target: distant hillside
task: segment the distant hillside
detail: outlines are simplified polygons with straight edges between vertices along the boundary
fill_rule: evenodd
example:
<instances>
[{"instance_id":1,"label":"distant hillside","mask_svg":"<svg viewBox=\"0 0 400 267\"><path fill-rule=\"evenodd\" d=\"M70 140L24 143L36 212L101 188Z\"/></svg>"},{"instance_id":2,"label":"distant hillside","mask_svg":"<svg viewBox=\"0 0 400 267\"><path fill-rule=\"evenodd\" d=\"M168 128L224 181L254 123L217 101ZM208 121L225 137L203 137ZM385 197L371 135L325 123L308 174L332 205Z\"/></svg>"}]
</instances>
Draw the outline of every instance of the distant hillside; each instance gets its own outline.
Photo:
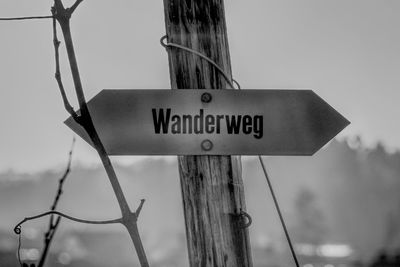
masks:
<instances>
[{"instance_id":1,"label":"distant hillside","mask_svg":"<svg viewBox=\"0 0 400 267\"><path fill-rule=\"evenodd\" d=\"M361 144L353 144L354 148L350 148L347 142L333 141L330 145L312 157L265 157L276 192L295 243L332 243L349 244L356 252L355 256L363 259L372 257L381 248L400 250L400 153L388 154L381 145L371 150L363 149ZM184 225L177 165L161 159L149 160L129 166L116 166L117 172L124 190L131 205L135 207L143 197L146 201L139 223L145 246L151 257L162 259L165 247L175 247L174 251L181 253L186 246L184 239ZM0 230L10 233L16 223L26 216L30 216L47 210L55 193L61 171L46 171L29 175L10 172L0 174ZM92 168L75 165L66 183L59 209L73 216L90 219L111 219L119 216L119 210L104 171L102 167ZM269 248L285 251L287 245L284 240L281 227L257 159L253 157L243 157L243 175L245 186L248 212L253 218L253 224L250 228L251 240L255 248ZM84 226L64 221L61 232L66 234L70 231L118 231L123 228L116 226ZM26 228L45 228L48 220L43 220L27 224ZM39 237L41 232L33 231ZM55 242L62 242L61 237Z\"/></svg>"}]
</instances>

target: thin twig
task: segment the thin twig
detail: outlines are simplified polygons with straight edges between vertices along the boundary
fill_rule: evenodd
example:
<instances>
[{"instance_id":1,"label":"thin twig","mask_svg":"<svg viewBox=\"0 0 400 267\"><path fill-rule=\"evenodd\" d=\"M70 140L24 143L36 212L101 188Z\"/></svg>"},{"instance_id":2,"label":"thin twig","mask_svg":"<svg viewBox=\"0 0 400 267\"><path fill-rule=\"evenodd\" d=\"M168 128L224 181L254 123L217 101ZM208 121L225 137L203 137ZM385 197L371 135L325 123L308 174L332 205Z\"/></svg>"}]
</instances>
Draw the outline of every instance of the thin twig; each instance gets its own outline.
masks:
<instances>
[{"instance_id":1,"label":"thin twig","mask_svg":"<svg viewBox=\"0 0 400 267\"><path fill-rule=\"evenodd\" d=\"M15 226L14 231L18 236L21 232L21 227L25 222L41 218L50 215L57 215L70 220L81 223L90 224L111 224L122 223L122 219L121 218L112 220L108 220L98 221L89 220L81 219L67 215L58 211L50 211L34 216L25 218Z\"/></svg>"},{"instance_id":2,"label":"thin twig","mask_svg":"<svg viewBox=\"0 0 400 267\"><path fill-rule=\"evenodd\" d=\"M29 16L27 17L12 17L4 18L0 18L0 21L9 21L26 20L43 19L49 19L54 17L52 16Z\"/></svg>"},{"instance_id":3,"label":"thin twig","mask_svg":"<svg viewBox=\"0 0 400 267\"><path fill-rule=\"evenodd\" d=\"M79 5L80 4L84 1L82 0L78 0L69 8L71 15Z\"/></svg>"},{"instance_id":4,"label":"thin twig","mask_svg":"<svg viewBox=\"0 0 400 267\"><path fill-rule=\"evenodd\" d=\"M50 247L54 236L57 230L59 224L61 220L61 216L57 216L57 218L54 222L54 217L55 216L51 215L49 221L49 225L48 230L45 234L44 243L44 247L37 267L42 267L44 264ZM52 204L51 209L52 211L56 210L58 203L63 192L63 185L70 172L71 168L72 158L75 142L75 137L73 137L71 147L69 153L67 166L62 176L59 180L59 183L56 195Z\"/></svg>"},{"instance_id":5,"label":"thin twig","mask_svg":"<svg viewBox=\"0 0 400 267\"><path fill-rule=\"evenodd\" d=\"M59 88L66 111L73 117L77 117L77 115L74 109L69 102L65 92L65 90L61 77L60 67L59 52L60 41L58 40L57 33L56 19L57 18L53 17L53 41L55 52L55 66L56 64L55 78L59 87ZM52 12L54 16L55 9L52 9Z\"/></svg>"},{"instance_id":6,"label":"thin twig","mask_svg":"<svg viewBox=\"0 0 400 267\"><path fill-rule=\"evenodd\" d=\"M137 217L139 217L141 211L144 203L145 201L145 199L141 199L141 203L140 204L136 210L135 214L136 214Z\"/></svg>"},{"instance_id":7,"label":"thin twig","mask_svg":"<svg viewBox=\"0 0 400 267\"><path fill-rule=\"evenodd\" d=\"M68 156L68 161L66 169L64 173L60 179L59 180L59 184L56 196L51 207L51 210L55 210L57 206L58 202L63 191L62 192L63 185L67 177L71 170L72 157L75 143L76 139L74 136L73 138L70 150Z\"/></svg>"}]
</instances>

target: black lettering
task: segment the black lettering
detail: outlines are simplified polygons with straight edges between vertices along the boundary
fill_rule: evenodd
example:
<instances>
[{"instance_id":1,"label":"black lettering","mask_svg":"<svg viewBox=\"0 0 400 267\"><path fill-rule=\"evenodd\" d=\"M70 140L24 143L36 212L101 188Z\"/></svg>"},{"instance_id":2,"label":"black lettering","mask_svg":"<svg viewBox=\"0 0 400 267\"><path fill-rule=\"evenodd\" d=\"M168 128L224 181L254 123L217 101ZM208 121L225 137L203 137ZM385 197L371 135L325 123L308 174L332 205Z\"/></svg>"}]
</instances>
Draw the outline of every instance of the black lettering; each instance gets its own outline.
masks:
<instances>
[{"instance_id":1,"label":"black lettering","mask_svg":"<svg viewBox=\"0 0 400 267\"><path fill-rule=\"evenodd\" d=\"M258 139L262 138L263 136L263 116L259 115L255 115L257 116L254 116L254 121L253 130L255 134L254 135L255 138Z\"/></svg>"},{"instance_id":2,"label":"black lettering","mask_svg":"<svg viewBox=\"0 0 400 267\"><path fill-rule=\"evenodd\" d=\"M164 109L159 109L158 115L157 116L157 111L156 109L152 109L153 120L155 133L158 134L160 134L161 130L164 134L168 133L169 122L170 118L171 110L169 107L166 112L166 116L164 116Z\"/></svg>"},{"instance_id":3,"label":"black lettering","mask_svg":"<svg viewBox=\"0 0 400 267\"><path fill-rule=\"evenodd\" d=\"M174 115L173 117L172 115L171 122L172 122L171 129L172 134L177 134L181 133L181 120L180 116L176 115Z\"/></svg>"},{"instance_id":4,"label":"black lettering","mask_svg":"<svg viewBox=\"0 0 400 267\"><path fill-rule=\"evenodd\" d=\"M237 117L233 115L234 116L225 115L226 122L227 128L228 135L229 134L233 134L231 133L237 134L239 133L241 121L242 116L240 115L237 116Z\"/></svg>"},{"instance_id":5,"label":"black lettering","mask_svg":"<svg viewBox=\"0 0 400 267\"><path fill-rule=\"evenodd\" d=\"M224 115L217 115L216 118L217 118L216 129L216 133L220 134L218 133L220 133L220 122L224 117Z\"/></svg>"},{"instance_id":6,"label":"black lettering","mask_svg":"<svg viewBox=\"0 0 400 267\"><path fill-rule=\"evenodd\" d=\"M194 116L194 133L199 134L203 134L204 114L204 110L202 109L200 109L200 114Z\"/></svg>"},{"instance_id":7,"label":"black lettering","mask_svg":"<svg viewBox=\"0 0 400 267\"><path fill-rule=\"evenodd\" d=\"M246 116L243 116L243 133L246 134L250 134L252 131L252 127L249 126L252 126L253 122L252 121L252 117L248 115L244 115Z\"/></svg>"},{"instance_id":8,"label":"black lettering","mask_svg":"<svg viewBox=\"0 0 400 267\"><path fill-rule=\"evenodd\" d=\"M211 134L215 133L220 134L222 125L225 121L226 125L226 130L228 134L253 134L254 138L259 139L263 137L263 115L256 115L253 117L249 115L222 115L204 114L204 109L200 109L197 115L184 114L180 115L174 114L171 115L171 108L161 108L159 109L152 109L152 114L155 134L161 134L159 133L168 134L170 130L172 134L192 134L193 132L196 134L205 134L203 133Z\"/></svg>"},{"instance_id":9,"label":"black lettering","mask_svg":"<svg viewBox=\"0 0 400 267\"><path fill-rule=\"evenodd\" d=\"M183 118L183 133L187 133L192 134L192 116L190 115L184 115L182 116Z\"/></svg>"},{"instance_id":10,"label":"black lettering","mask_svg":"<svg viewBox=\"0 0 400 267\"><path fill-rule=\"evenodd\" d=\"M207 133L213 133L215 129L215 117L212 115L207 115L205 119L205 125L206 123L205 128Z\"/></svg>"}]
</instances>

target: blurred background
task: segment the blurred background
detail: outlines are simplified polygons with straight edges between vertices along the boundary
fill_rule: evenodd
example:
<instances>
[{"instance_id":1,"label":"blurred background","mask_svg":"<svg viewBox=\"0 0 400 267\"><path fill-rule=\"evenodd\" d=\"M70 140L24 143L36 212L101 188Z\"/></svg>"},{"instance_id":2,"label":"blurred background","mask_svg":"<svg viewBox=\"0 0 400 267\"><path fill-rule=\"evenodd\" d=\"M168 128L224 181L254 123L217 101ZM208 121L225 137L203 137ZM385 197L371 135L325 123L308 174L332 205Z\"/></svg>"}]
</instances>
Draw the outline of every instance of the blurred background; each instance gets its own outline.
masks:
<instances>
[{"instance_id":1,"label":"blurred background","mask_svg":"<svg viewBox=\"0 0 400 267\"><path fill-rule=\"evenodd\" d=\"M305 267L318 266L371 266L372 262L383 253L393 258L400 253L400 153L388 153L381 144L372 149L365 148L360 139L335 141L312 157L267 157L266 162L301 264ZM131 207L137 207L141 198L147 198L139 220L139 227L151 266L188 266L185 233L177 165L175 160L157 159L144 159L130 165L116 165L118 175ZM139 266L130 238L120 225L107 226L83 225L63 219L55 237L47 266ZM0 174L0 266L16 266L17 237L12 230L18 221L27 216L35 215L47 210L55 195L58 181L63 171L48 170L31 174L25 174L9 171ZM256 157L243 157L243 175L248 213L253 217L253 224L249 227L254 266L294 266L290 253L260 166ZM70 175L65 182L64 191L59 206L59 210L76 217L97 220L119 218L119 210L102 166L86 167L75 161ZM49 222L47 218L23 224L21 258L28 262L36 262L43 246L43 236Z\"/></svg>"},{"instance_id":2,"label":"blurred background","mask_svg":"<svg viewBox=\"0 0 400 267\"><path fill-rule=\"evenodd\" d=\"M353 123L313 157L266 157L267 165L302 267L399 266L400 242L400 129L399 125L400 105L395 101L400 98L400 69L399 0L350 0L321 1L317 0L252 0L248 1L230 0L225 5L233 73L244 89L311 89ZM54 77L54 57L51 20L0 23L0 267L18 266L16 255L18 240L12 229L22 219L48 210L56 193L57 185L67 162L72 133L62 122L67 118ZM167 54L158 42L165 33L162 1L114 0L83 1L72 20L72 30L81 74L87 99L91 98L103 89L125 89L169 88ZM113 161L130 205L135 208L143 197L147 200L138 223L151 266L188 266L178 169L175 157L114 157ZM47 266L139 266L130 238L121 226L88 226L62 220L51 247ZM66 181L58 209L79 218L96 220L116 218L120 216L117 204L97 155L85 142L78 140L73 153L72 170ZM255 157L243 157L243 175L248 212L254 218L250 230L254 266L294 266L285 238L259 165ZM23 225L21 257L24 262L35 263L40 256L48 220L44 218ZM0 17L49 15L53 0L1 0ZM64 49L61 44L62 75L71 101L76 105ZM64 0L66 5L73 4L73 0Z\"/></svg>"}]
</instances>

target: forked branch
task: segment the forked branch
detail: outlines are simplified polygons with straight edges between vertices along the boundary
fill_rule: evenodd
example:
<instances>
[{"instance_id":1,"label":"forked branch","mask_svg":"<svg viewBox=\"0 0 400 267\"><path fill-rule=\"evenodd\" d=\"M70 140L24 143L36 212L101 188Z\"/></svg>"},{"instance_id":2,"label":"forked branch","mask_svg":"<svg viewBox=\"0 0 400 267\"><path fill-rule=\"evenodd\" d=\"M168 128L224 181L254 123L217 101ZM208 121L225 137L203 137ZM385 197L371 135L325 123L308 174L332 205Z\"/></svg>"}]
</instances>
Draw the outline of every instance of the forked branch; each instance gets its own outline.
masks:
<instances>
[{"instance_id":1,"label":"forked branch","mask_svg":"<svg viewBox=\"0 0 400 267\"><path fill-rule=\"evenodd\" d=\"M57 30L53 30L54 36L54 42L56 57L56 78L59 85L60 91L63 98L64 106L69 114L85 129L99 155L105 169L121 210L122 215L122 219L121 223L126 227L133 241L140 263L142 267L149 267L148 262L137 227L137 220L143 205L144 201L143 199L135 213L131 212L118 180L114 169L103 144L95 128L86 102L79 71L70 28L70 19L73 13L84 0L78 0L69 8L65 8L61 0L54 0L54 5L52 10L55 20L57 20L62 30L74 84L76 94L80 109L80 116L77 116L75 112L69 103L63 86L61 80L61 75L59 71L59 58L58 51L59 45L57 37Z\"/></svg>"}]
</instances>

